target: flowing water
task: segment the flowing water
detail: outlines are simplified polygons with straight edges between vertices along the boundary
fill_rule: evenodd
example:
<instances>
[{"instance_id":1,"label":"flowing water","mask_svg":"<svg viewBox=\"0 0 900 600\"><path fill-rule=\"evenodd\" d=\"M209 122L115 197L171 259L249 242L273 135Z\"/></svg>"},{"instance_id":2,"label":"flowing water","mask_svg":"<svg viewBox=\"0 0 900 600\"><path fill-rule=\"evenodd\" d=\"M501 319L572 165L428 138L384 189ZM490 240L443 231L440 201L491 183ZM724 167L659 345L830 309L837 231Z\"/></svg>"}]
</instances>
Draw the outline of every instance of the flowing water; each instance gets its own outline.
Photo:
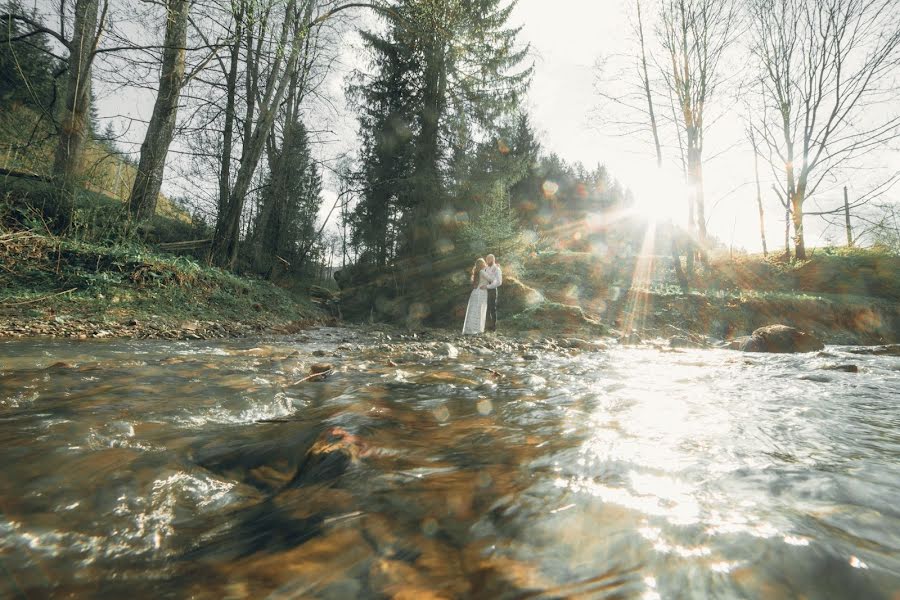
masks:
<instances>
[{"instance_id":1,"label":"flowing water","mask_svg":"<svg viewBox=\"0 0 900 600\"><path fill-rule=\"evenodd\" d=\"M900 598L900 358L850 355L847 348L829 347L826 355L750 355L720 350L666 352L651 348L622 348L573 354L549 350L496 349L460 348L459 357L425 351L427 343L344 329L322 329L294 338L220 342L0 342L0 597L281 598ZM325 381L302 381L315 361L335 366ZM853 362L859 373L824 370L827 365Z\"/></svg>"}]
</instances>

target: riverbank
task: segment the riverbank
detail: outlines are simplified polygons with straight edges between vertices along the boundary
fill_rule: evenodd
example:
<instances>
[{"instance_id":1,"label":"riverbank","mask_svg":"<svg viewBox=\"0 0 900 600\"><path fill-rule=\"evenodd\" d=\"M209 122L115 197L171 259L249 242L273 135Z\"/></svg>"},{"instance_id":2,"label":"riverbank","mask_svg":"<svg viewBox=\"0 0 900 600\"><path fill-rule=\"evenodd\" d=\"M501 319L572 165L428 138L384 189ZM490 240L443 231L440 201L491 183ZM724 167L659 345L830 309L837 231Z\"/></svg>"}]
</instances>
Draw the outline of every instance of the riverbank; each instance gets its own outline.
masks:
<instances>
[{"instance_id":1,"label":"riverbank","mask_svg":"<svg viewBox=\"0 0 900 600\"><path fill-rule=\"evenodd\" d=\"M244 336L268 332L289 333L334 320L307 297L289 292L266 281L237 276L225 271L204 266L193 259L153 253L140 246L103 246L27 231L0 231L0 337L20 337L41 336L70 338L207 339Z\"/></svg>"},{"instance_id":2,"label":"riverbank","mask_svg":"<svg viewBox=\"0 0 900 600\"><path fill-rule=\"evenodd\" d=\"M677 284L669 257L610 256L591 252L538 252L505 271L499 306L501 330L521 336L570 335L591 339L606 336L629 339L687 337L698 343L710 344L749 335L761 326L786 324L811 333L828 344L869 345L900 342L900 257L881 249L816 248L809 260L800 262L760 256L711 256L707 265L698 265L687 292ZM426 269L433 277L402 287L402 271L350 268L335 275L341 287L341 305L345 317L354 322L382 321L415 329L424 325L455 330L463 320L468 294L466 271L450 260L431 263Z\"/></svg>"}]
</instances>

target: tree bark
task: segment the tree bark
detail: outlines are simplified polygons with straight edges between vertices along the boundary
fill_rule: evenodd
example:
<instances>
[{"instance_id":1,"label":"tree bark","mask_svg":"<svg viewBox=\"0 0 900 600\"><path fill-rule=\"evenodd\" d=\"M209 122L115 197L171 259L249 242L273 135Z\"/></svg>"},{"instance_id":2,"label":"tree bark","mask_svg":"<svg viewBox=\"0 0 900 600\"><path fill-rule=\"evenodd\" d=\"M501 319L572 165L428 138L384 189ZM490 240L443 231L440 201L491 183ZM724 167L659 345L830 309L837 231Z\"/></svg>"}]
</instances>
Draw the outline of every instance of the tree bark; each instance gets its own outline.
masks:
<instances>
[{"instance_id":1,"label":"tree bark","mask_svg":"<svg viewBox=\"0 0 900 600\"><path fill-rule=\"evenodd\" d=\"M166 29L158 92L153 111L141 149L138 167L129 202L129 212L136 221L141 221L152 217L155 213L157 202L163 179L166 157L174 134L181 91L184 81L187 29L191 0L166 0Z\"/></svg>"},{"instance_id":2,"label":"tree bark","mask_svg":"<svg viewBox=\"0 0 900 600\"><path fill-rule=\"evenodd\" d=\"M296 67L303 37L307 34L313 2L309 2L307 6L306 18L301 27L297 22L296 4L292 3L287 9L288 15L279 40L279 47L288 47L290 52L285 67L282 68L283 56L277 58L268 75L265 95L259 102L259 117L246 145L243 149L240 165L233 185L217 221L210 253L210 261L222 267L233 268L237 257L240 233L240 225L245 199L268 136L273 125L290 79L284 74L293 72Z\"/></svg>"},{"instance_id":3,"label":"tree bark","mask_svg":"<svg viewBox=\"0 0 900 600\"><path fill-rule=\"evenodd\" d=\"M785 232L784 241L785 253L789 258L791 254L790 247L790 228L791 220L790 215L791 213L789 204L786 204L785 211Z\"/></svg>"},{"instance_id":4,"label":"tree bark","mask_svg":"<svg viewBox=\"0 0 900 600\"><path fill-rule=\"evenodd\" d=\"M843 191L846 235L848 248L853 246L853 239L850 216L850 211L848 197L848 190L847 186L844 186Z\"/></svg>"},{"instance_id":5,"label":"tree bark","mask_svg":"<svg viewBox=\"0 0 900 600\"><path fill-rule=\"evenodd\" d=\"M761 194L761 188L758 163L758 147L756 141L755 135L751 126L749 129L751 143L754 151L754 168L757 197L757 202L759 218L759 222L761 241L764 257L768 256L767 246L765 232L764 212Z\"/></svg>"},{"instance_id":6,"label":"tree bark","mask_svg":"<svg viewBox=\"0 0 900 600\"><path fill-rule=\"evenodd\" d=\"M638 29L641 52L641 61L643 73L643 84L648 106L648 111L655 148L657 160L657 167L662 169L662 160L661 147L652 97L650 87L646 55L645 43L640 0L636 0L638 24Z\"/></svg>"},{"instance_id":7,"label":"tree bark","mask_svg":"<svg viewBox=\"0 0 900 600\"><path fill-rule=\"evenodd\" d=\"M99 0L76 0L74 11L73 35L68 44L69 53L65 104L62 109L60 120L59 140L55 153L53 171L55 176L67 182L72 181L80 171L84 147L88 132L90 103L91 99L91 69L98 37Z\"/></svg>"},{"instance_id":8,"label":"tree bark","mask_svg":"<svg viewBox=\"0 0 900 600\"><path fill-rule=\"evenodd\" d=\"M794 251L795 257L799 260L806 260L804 232L803 225L803 205L804 195L802 185L791 197L791 212L794 228Z\"/></svg>"}]
</instances>

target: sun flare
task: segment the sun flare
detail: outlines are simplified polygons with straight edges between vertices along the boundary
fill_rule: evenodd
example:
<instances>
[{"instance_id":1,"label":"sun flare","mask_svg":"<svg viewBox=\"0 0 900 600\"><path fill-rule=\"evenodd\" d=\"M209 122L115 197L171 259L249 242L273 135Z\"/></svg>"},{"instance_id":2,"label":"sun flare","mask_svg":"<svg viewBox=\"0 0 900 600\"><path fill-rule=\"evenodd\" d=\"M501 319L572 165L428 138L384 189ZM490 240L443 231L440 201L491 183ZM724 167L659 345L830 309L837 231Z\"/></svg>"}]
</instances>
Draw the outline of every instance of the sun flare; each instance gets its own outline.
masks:
<instances>
[{"instance_id":1,"label":"sun flare","mask_svg":"<svg viewBox=\"0 0 900 600\"><path fill-rule=\"evenodd\" d=\"M658 223L672 222L677 223L685 221L687 206L687 201L690 191L689 187L684 180L683 174L673 169L660 169L649 172L647 176L632 183L632 188L635 198L634 210L640 215Z\"/></svg>"}]
</instances>

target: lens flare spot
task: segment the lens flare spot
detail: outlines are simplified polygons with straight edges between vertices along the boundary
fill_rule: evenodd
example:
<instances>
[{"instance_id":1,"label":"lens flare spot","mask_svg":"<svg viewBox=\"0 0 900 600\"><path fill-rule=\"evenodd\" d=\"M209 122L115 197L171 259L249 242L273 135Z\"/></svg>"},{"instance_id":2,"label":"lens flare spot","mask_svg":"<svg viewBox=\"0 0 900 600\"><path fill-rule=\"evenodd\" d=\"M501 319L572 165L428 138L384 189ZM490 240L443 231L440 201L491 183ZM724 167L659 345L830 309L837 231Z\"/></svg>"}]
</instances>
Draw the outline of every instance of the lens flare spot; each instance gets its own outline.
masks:
<instances>
[{"instance_id":1,"label":"lens flare spot","mask_svg":"<svg viewBox=\"0 0 900 600\"><path fill-rule=\"evenodd\" d=\"M559 189L559 185L553 181L547 180L542 184L542 189L543 193L546 198L553 198L557 193Z\"/></svg>"}]
</instances>

